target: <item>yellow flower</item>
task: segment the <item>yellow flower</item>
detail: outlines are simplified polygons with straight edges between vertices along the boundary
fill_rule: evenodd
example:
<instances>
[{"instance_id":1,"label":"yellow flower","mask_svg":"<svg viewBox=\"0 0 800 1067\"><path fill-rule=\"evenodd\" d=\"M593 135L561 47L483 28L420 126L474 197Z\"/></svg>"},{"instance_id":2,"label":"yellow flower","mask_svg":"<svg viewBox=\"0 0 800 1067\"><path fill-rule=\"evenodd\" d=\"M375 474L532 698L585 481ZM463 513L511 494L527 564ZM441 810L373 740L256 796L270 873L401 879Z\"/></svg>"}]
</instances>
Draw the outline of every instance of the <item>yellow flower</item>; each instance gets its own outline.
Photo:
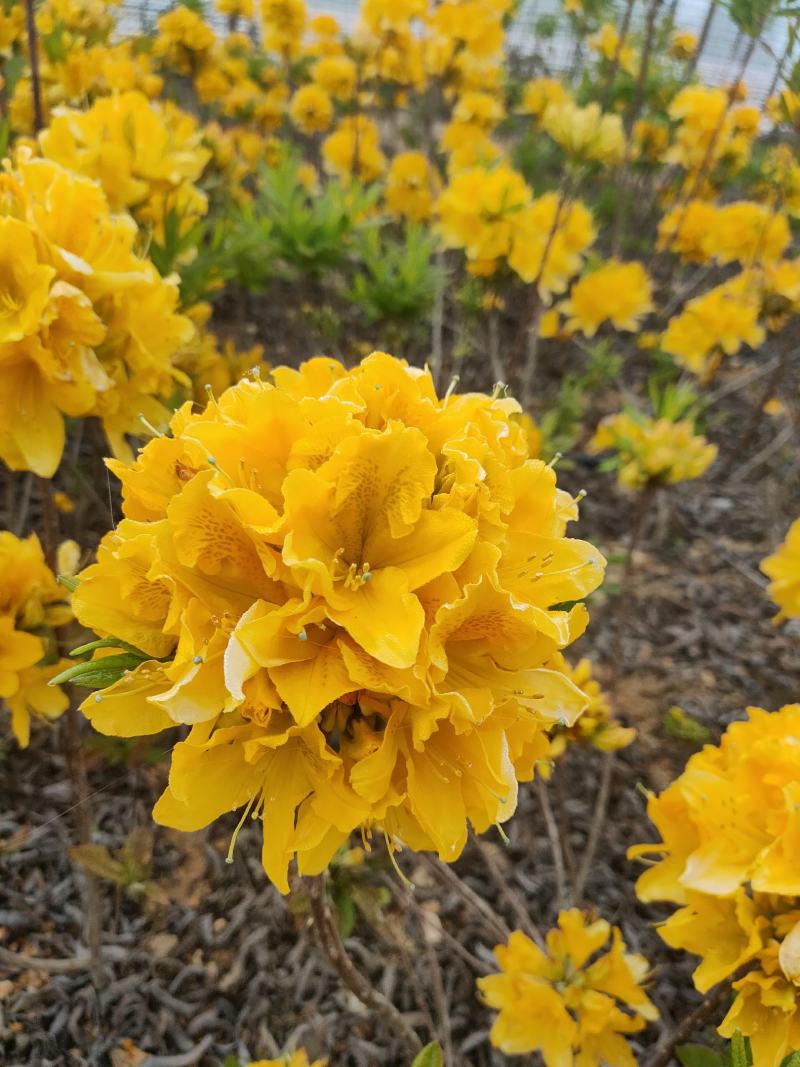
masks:
<instances>
[{"instance_id":1,"label":"yellow flower","mask_svg":"<svg viewBox=\"0 0 800 1067\"><path fill-rule=\"evenodd\" d=\"M36 333L49 298L50 287L56 272L46 261L42 261L32 232L23 222L8 216L0 217L0 343L17 342Z\"/></svg>"},{"instance_id":2,"label":"yellow flower","mask_svg":"<svg viewBox=\"0 0 800 1067\"><path fill-rule=\"evenodd\" d=\"M639 262L623 263L613 259L586 274L573 285L568 299L561 304L561 311L568 316L567 329L581 331L591 338L604 321L610 321L617 330L638 331L641 319L653 309L650 279Z\"/></svg>"},{"instance_id":3,"label":"yellow flower","mask_svg":"<svg viewBox=\"0 0 800 1067\"><path fill-rule=\"evenodd\" d=\"M716 209L703 241L704 250L708 258L714 257L722 265L738 260L745 268L761 263L773 262L780 259L790 240L789 225L786 216L774 212L764 205L748 201L737 201Z\"/></svg>"},{"instance_id":4,"label":"yellow flower","mask_svg":"<svg viewBox=\"0 0 800 1067\"><path fill-rule=\"evenodd\" d=\"M648 974L647 960L638 954L628 954L620 930L601 919L592 920L574 908L560 913L557 927L547 934L546 949L541 949L521 931L513 931L507 945L496 946L495 952L501 973L478 979L477 984L487 1004L500 1012L491 1030L491 1043L508 1056L540 1051L546 1067L599 1067L604 1063L634 1064L632 1053L623 1035L640 1031L659 1014L641 987Z\"/></svg>"},{"instance_id":5,"label":"yellow flower","mask_svg":"<svg viewBox=\"0 0 800 1067\"><path fill-rule=\"evenodd\" d=\"M659 222L657 248L678 252L684 260L699 263L708 262L707 239L716 224L717 210L715 205L705 200L693 199L687 203L668 212Z\"/></svg>"},{"instance_id":6,"label":"yellow flower","mask_svg":"<svg viewBox=\"0 0 800 1067\"><path fill-rule=\"evenodd\" d=\"M554 191L538 197L520 215L513 229L513 243L508 259L509 266L527 283L536 282L541 296L547 300L554 293L564 292L571 278L581 270L584 255L596 237L592 215L581 201L563 201Z\"/></svg>"},{"instance_id":7,"label":"yellow flower","mask_svg":"<svg viewBox=\"0 0 800 1067\"><path fill-rule=\"evenodd\" d=\"M735 355L744 344L758 349L767 334L759 322L761 307L761 294L753 276L745 271L704 294L689 301L681 312L670 320L661 342L661 348L703 381L710 380L717 368L723 354Z\"/></svg>"},{"instance_id":8,"label":"yellow flower","mask_svg":"<svg viewBox=\"0 0 800 1067\"><path fill-rule=\"evenodd\" d=\"M621 70L629 74L635 73L636 67L636 55L634 49L628 44L621 44L619 34L613 24L605 22L597 32L588 39L589 46L608 62L617 61Z\"/></svg>"},{"instance_id":9,"label":"yellow flower","mask_svg":"<svg viewBox=\"0 0 800 1067\"><path fill-rule=\"evenodd\" d=\"M601 580L603 560L591 546L563 536L577 509L545 464L530 457L516 402L477 394L437 398L429 373L376 352L351 372L329 358L314 359L297 370L276 368L270 382L245 379L195 414L188 403L172 417L172 436L150 441L131 468L111 464L122 477L125 519L102 542L96 563L83 572L72 603L81 623L139 648L150 659L82 706L99 731L131 737L185 722L193 732L174 748L169 787L154 809L157 820L188 831L244 805L264 818L264 868L282 892L288 890L287 867L294 856L302 873L320 872L354 829L385 834L392 847L434 849L447 861L455 860L466 842L468 820L480 833L514 810L518 779L534 773L529 751L555 721L574 722L586 700L564 674L548 665L556 652L580 635L587 620L584 606L552 607L582 600Z\"/></svg>"},{"instance_id":10,"label":"yellow flower","mask_svg":"<svg viewBox=\"0 0 800 1067\"><path fill-rule=\"evenodd\" d=\"M158 32L155 38L154 53L161 58L163 63L184 74L191 73L197 65L206 59L215 42L214 32L199 14L182 4L179 4L158 18L157 23Z\"/></svg>"},{"instance_id":11,"label":"yellow flower","mask_svg":"<svg viewBox=\"0 0 800 1067\"><path fill-rule=\"evenodd\" d=\"M773 554L762 561L760 569L771 579L768 589L769 594L780 610L775 620L800 617L800 518L792 523L784 541Z\"/></svg>"},{"instance_id":12,"label":"yellow flower","mask_svg":"<svg viewBox=\"0 0 800 1067\"><path fill-rule=\"evenodd\" d=\"M619 482L624 487L638 489L649 484L672 484L700 477L717 457L717 447L695 432L691 420L674 421L668 418L649 418L639 412L625 412L603 418L590 444L591 451L600 452L610 449L617 453Z\"/></svg>"},{"instance_id":13,"label":"yellow flower","mask_svg":"<svg viewBox=\"0 0 800 1067\"><path fill-rule=\"evenodd\" d=\"M584 694L588 702L586 709L574 725L568 728L557 728L553 731L550 755L556 757L563 753L569 744L588 744L597 749L606 752L617 751L631 744L636 736L636 729L622 726L614 717L612 707L608 697L593 674L592 662L584 657L573 667L561 656L561 669Z\"/></svg>"},{"instance_id":14,"label":"yellow flower","mask_svg":"<svg viewBox=\"0 0 800 1067\"><path fill-rule=\"evenodd\" d=\"M69 704L61 689L48 687L48 681L67 665L52 661L52 629L68 622L73 615L65 602L66 594L46 564L40 544L35 534L23 541L7 531L0 531L0 698L5 701L11 713L12 730L22 748L28 745L31 715L52 719L61 714Z\"/></svg>"},{"instance_id":15,"label":"yellow flower","mask_svg":"<svg viewBox=\"0 0 800 1067\"><path fill-rule=\"evenodd\" d=\"M357 79L357 69L355 63L349 57L342 55L323 57L316 62L311 69L311 76L314 83L318 85L333 98L343 101L351 99L355 90Z\"/></svg>"},{"instance_id":16,"label":"yellow flower","mask_svg":"<svg viewBox=\"0 0 800 1067\"><path fill-rule=\"evenodd\" d=\"M681 60L686 60L690 58L695 54L698 44L698 40L695 34L690 31L683 29L676 29L673 33L669 45L669 54L674 58Z\"/></svg>"},{"instance_id":17,"label":"yellow flower","mask_svg":"<svg viewBox=\"0 0 800 1067\"><path fill-rule=\"evenodd\" d=\"M538 117L544 113L548 106L561 104L569 100L569 92L561 82L552 78L541 77L526 82L523 88L522 102L519 108L521 112L531 114Z\"/></svg>"},{"instance_id":18,"label":"yellow flower","mask_svg":"<svg viewBox=\"0 0 800 1067\"><path fill-rule=\"evenodd\" d=\"M215 6L220 14L230 17L240 17L245 19L249 19L253 18L254 12L254 4L253 0L215 0Z\"/></svg>"},{"instance_id":19,"label":"yellow flower","mask_svg":"<svg viewBox=\"0 0 800 1067\"><path fill-rule=\"evenodd\" d=\"M485 260L508 256L511 252L514 236L525 207L531 202L531 191L520 174L504 162L490 169L477 167L462 171L455 175L442 193L438 201L439 229L446 247L461 247L469 260Z\"/></svg>"},{"instance_id":20,"label":"yellow flower","mask_svg":"<svg viewBox=\"0 0 800 1067\"><path fill-rule=\"evenodd\" d=\"M302 35L306 24L307 14L304 0L261 0L261 16L265 48L293 58L299 51Z\"/></svg>"},{"instance_id":21,"label":"yellow flower","mask_svg":"<svg viewBox=\"0 0 800 1067\"><path fill-rule=\"evenodd\" d=\"M633 128L633 141L635 157L654 163L659 162L668 144L669 138L667 129L658 123L646 120L637 120Z\"/></svg>"},{"instance_id":22,"label":"yellow flower","mask_svg":"<svg viewBox=\"0 0 800 1067\"><path fill-rule=\"evenodd\" d=\"M328 129L333 119L333 104L329 95L319 85L311 84L302 87L295 92L291 99L289 107L289 115L293 123L301 132L310 135L323 132Z\"/></svg>"},{"instance_id":23,"label":"yellow flower","mask_svg":"<svg viewBox=\"0 0 800 1067\"><path fill-rule=\"evenodd\" d=\"M800 875L794 858L800 808L797 804L800 758L800 705L787 705L773 714L758 708L748 708L748 720L730 725L718 746L709 746L691 757L682 775L659 797L650 797L648 812L664 839L661 845L636 847L631 854L653 853L664 857L638 880L637 891L642 899L668 899L682 904L687 890L719 896L731 896L746 882L757 892L800 897Z\"/></svg>"},{"instance_id":24,"label":"yellow flower","mask_svg":"<svg viewBox=\"0 0 800 1067\"><path fill-rule=\"evenodd\" d=\"M599 103L593 102L582 108L569 99L561 103L551 103L546 109L542 118L542 124L545 130L564 150L567 154L578 159L612 163L619 162L623 157L625 140L621 117L615 114L602 113Z\"/></svg>"},{"instance_id":25,"label":"yellow flower","mask_svg":"<svg viewBox=\"0 0 800 1067\"><path fill-rule=\"evenodd\" d=\"M388 171L385 192L387 208L392 215L412 221L421 221L430 217L433 210L433 193L438 187L438 178L425 155L421 152L407 151L394 157Z\"/></svg>"},{"instance_id":26,"label":"yellow flower","mask_svg":"<svg viewBox=\"0 0 800 1067\"><path fill-rule=\"evenodd\" d=\"M380 177L386 166L386 161L380 147L378 127L365 115L343 117L331 134L326 137L322 146L323 163L327 171L344 179L354 176L367 183Z\"/></svg>"},{"instance_id":27,"label":"yellow flower","mask_svg":"<svg viewBox=\"0 0 800 1067\"><path fill-rule=\"evenodd\" d=\"M325 1059L316 1060L310 1063L306 1051L301 1048L292 1053L289 1053L277 1059L251 1061L246 1067L326 1067L328 1061Z\"/></svg>"}]
</instances>

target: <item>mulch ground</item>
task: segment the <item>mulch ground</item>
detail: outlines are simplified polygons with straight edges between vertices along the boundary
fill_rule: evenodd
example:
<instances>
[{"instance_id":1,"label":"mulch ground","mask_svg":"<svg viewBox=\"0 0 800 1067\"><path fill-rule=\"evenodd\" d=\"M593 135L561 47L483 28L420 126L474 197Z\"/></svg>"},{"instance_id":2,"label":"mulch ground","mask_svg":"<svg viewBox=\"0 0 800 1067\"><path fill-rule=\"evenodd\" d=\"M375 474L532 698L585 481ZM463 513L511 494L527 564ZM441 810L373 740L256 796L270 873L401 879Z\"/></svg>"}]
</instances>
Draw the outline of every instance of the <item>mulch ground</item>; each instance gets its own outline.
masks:
<instances>
[{"instance_id":1,"label":"mulch ground","mask_svg":"<svg viewBox=\"0 0 800 1067\"><path fill-rule=\"evenodd\" d=\"M58 729L40 728L25 752L8 740L0 751L0 1062L5 1066L220 1067L226 1060L271 1057L291 1041L329 1058L333 1067L401 1067L409 1058L385 1027L342 990L316 945L301 891L285 900L267 882L260 865L260 834L250 825L239 836L233 864L224 863L235 816L204 833L184 835L153 827L150 895L136 899L103 881L103 978L95 982L85 962L84 873L68 854L77 837L73 800ZM665 732L664 714L677 704L716 736L751 703L773 709L798 698L800 628L794 623L777 629L758 564L779 542L800 510L796 381L784 386L788 415L766 419L724 483L715 474L665 492L653 503L635 559L633 578L622 605L616 596L633 503L613 486L613 477L566 461L559 478L567 488L589 490L575 534L597 542L611 561L606 589L592 598L590 629L573 652L592 656L614 696L619 716L638 729L638 741L617 757L602 838L589 872L584 899L623 930L629 947L647 954L654 968L652 992L663 1020L637 1037L639 1051L653 1047L661 1032L698 1002L690 981L691 961L662 945L653 924L668 912L638 904L632 891L638 868L625 858L628 845L652 838L642 790L664 788L694 749ZM412 896L376 845L375 861L363 870L357 920L346 945L368 978L404 1011L426 1041L446 999L454 1062L485 1067L506 1062L487 1042L491 1016L475 997L475 975L492 969L492 946L527 914L543 930L552 924L559 906L553 856L536 787L525 785L505 843L495 833L469 845L454 868L461 885L423 858L404 854L399 863L415 888ZM166 781L167 763L154 743L127 749L85 736L94 841L114 853L135 829L150 826L149 809ZM549 792L565 851L568 886L582 857L596 804L603 758L598 752L572 750L556 771ZM763 384L728 393L710 412L708 431L726 457L732 454ZM78 513L86 544L103 531L106 482L91 476ZM18 520L26 480L18 475L4 498ZM35 491L25 505L27 529L37 522ZM48 962L22 966L7 953L17 953Z\"/></svg>"}]
</instances>

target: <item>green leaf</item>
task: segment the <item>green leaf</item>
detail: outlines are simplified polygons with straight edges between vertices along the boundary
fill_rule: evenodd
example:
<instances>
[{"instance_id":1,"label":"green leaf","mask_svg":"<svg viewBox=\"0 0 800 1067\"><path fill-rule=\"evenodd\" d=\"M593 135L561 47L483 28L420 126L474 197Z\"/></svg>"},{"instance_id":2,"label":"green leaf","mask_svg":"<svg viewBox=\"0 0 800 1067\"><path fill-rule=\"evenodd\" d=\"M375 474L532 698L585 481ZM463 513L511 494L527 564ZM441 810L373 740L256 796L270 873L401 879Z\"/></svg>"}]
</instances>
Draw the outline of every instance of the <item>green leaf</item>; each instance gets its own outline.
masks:
<instances>
[{"instance_id":1,"label":"green leaf","mask_svg":"<svg viewBox=\"0 0 800 1067\"><path fill-rule=\"evenodd\" d=\"M109 686L120 679L126 671L133 670L146 660L140 654L122 653L121 654L109 656L99 660L85 661L68 668L50 680L48 684L52 686L69 683L90 689L101 689Z\"/></svg>"},{"instance_id":2,"label":"green leaf","mask_svg":"<svg viewBox=\"0 0 800 1067\"><path fill-rule=\"evenodd\" d=\"M420 1051L412 1062L411 1067L445 1067L442 1049L438 1042L431 1042Z\"/></svg>"},{"instance_id":3,"label":"green leaf","mask_svg":"<svg viewBox=\"0 0 800 1067\"><path fill-rule=\"evenodd\" d=\"M67 575L59 574L57 577L57 582L64 587L71 593L76 592L79 587L80 583L76 577Z\"/></svg>"},{"instance_id":4,"label":"green leaf","mask_svg":"<svg viewBox=\"0 0 800 1067\"><path fill-rule=\"evenodd\" d=\"M349 937L352 933L355 926L357 914L355 904L352 896L346 889L333 893L333 901L335 906L338 930L342 938Z\"/></svg>"},{"instance_id":5,"label":"green leaf","mask_svg":"<svg viewBox=\"0 0 800 1067\"><path fill-rule=\"evenodd\" d=\"M148 658L147 654L126 642L114 637L110 637L103 639L99 639L77 647L68 653L71 657L90 654L98 649L105 648L118 648L137 656L144 660Z\"/></svg>"},{"instance_id":6,"label":"green leaf","mask_svg":"<svg viewBox=\"0 0 800 1067\"><path fill-rule=\"evenodd\" d=\"M724 1057L716 1051L704 1045L691 1043L677 1047L675 1051L677 1058L684 1067L724 1067Z\"/></svg>"},{"instance_id":7,"label":"green leaf","mask_svg":"<svg viewBox=\"0 0 800 1067\"><path fill-rule=\"evenodd\" d=\"M696 744L702 744L709 740L711 736L710 730L691 716L678 706L674 706L669 708L664 717L663 724L665 732L671 737L677 740L686 741Z\"/></svg>"},{"instance_id":8,"label":"green leaf","mask_svg":"<svg viewBox=\"0 0 800 1067\"><path fill-rule=\"evenodd\" d=\"M800 1067L800 1051L792 1051L782 1062L780 1067Z\"/></svg>"},{"instance_id":9,"label":"green leaf","mask_svg":"<svg viewBox=\"0 0 800 1067\"><path fill-rule=\"evenodd\" d=\"M731 1063L731 1067L750 1067L750 1059L748 1055L747 1045L741 1031L737 1029L731 1039L730 1047Z\"/></svg>"}]
</instances>

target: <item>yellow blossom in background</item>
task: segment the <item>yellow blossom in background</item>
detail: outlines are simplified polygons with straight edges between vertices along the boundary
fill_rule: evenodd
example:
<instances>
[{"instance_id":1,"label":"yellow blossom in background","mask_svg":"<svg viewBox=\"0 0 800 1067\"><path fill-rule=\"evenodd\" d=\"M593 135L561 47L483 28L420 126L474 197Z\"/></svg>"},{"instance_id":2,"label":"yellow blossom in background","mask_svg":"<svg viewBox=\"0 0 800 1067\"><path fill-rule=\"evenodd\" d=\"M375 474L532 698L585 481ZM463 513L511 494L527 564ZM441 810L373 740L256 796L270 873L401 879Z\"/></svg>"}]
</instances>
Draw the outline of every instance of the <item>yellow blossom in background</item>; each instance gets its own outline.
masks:
<instances>
[{"instance_id":1,"label":"yellow blossom in background","mask_svg":"<svg viewBox=\"0 0 800 1067\"><path fill-rule=\"evenodd\" d=\"M784 541L773 554L763 560L760 568L771 580L767 591L780 610L775 620L800 617L800 518L792 523Z\"/></svg>"},{"instance_id":2,"label":"yellow blossom in background","mask_svg":"<svg viewBox=\"0 0 800 1067\"><path fill-rule=\"evenodd\" d=\"M739 201L716 208L703 242L705 254L723 264L737 261L747 268L758 263L773 262L781 257L790 240L789 224L785 216L774 212L764 205L748 201Z\"/></svg>"},{"instance_id":3,"label":"yellow blossom in background","mask_svg":"<svg viewBox=\"0 0 800 1067\"><path fill-rule=\"evenodd\" d=\"M551 104L557 105L569 100L569 92L562 82L549 78L541 77L526 82L523 88L522 100L518 111L540 117Z\"/></svg>"},{"instance_id":4,"label":"yellow blossom in background","mask_svg":"<svg viewBox=\"0 0 800 1067\"><path fill-rule=\"evenodd\" d=\"M510 255L515 231L523 210L531 202L531 191L520 174L504 162L490 169L477 167L458 172L443 191L438 201L439 229L446 247L461 247L469 260L489 260Z\"/></svg>"},{"instance_id":5,"label":"yellow blossom in background","mask_svg":"<svg viewBox=\"0 0 800 1067\"><path fill-rule=\"evenodd\" d=\"M255 11L254 0L215 0L215 4L217 11L221 14L231 18L237 18L252 19Z\"/></svg>"},{"instance_id":6,"label":"yellow blossom in background","mask_svg":"<svg viewBox=\"0 0 800 1067\"><path fill-rule=\"evenodd\" d=\"M191 73L198 65L205 61L215 42L214 32L199 14L180 3L160 16L157 22L158 32L155 39L154 51L164 64L183 74Z\"/></svg>"},{"instance_id":7,"label":"yellow blossom in background","mask_svg":"<svg viewBox=\"0 0 800 1067\"><path fill-rule=\"evenodd\" d=\"M112 211L130 210L141 219L155 224L158 238L163 240L164 221L169 210L176 210L186 228L207 211L207 198L196 185L211 154L201 143L202 133L193 117L170 104L158 105L136 90L98 100L88 111L68 110L57 112L40 136L42 154L72 171L99 180Z\"/></svg>"},{"instance_id":8,"label":"yellow blossom in background","mask_svg":"<svg viewBox=\"0 0 800 1067\"><path fill-rule=\"evenodd\" d=\"M634 74L636 69L636 52L630 45L621 43L619 34L613 24L605 22L597 32L588 39L589 47L599 54L607 62L617 61L621 70L629 74Z\"/></svg>"},{"instance_id":9,"label":"yellow blossom in background","mask_svg":"<svg viewBox=\"0 0 800 1067\"><path fill-rule=\"evenodd\" d=\"M695 54L698 44L697 36L689 30L679 28L674 31L670 39L669 46L669 54L674 58L681 60L686 60L691 58Z\"/></svg>"},{"instance_id":10,"label":"yellow blossom in background","mask_svg":"<svg viewBox=\"0 0 800 1067\"><path fill-rule=\"evenodd\" d=\"M438 177L423 152L409 151L396 155L391 163L387 174L385 194L387 208L392 215L412 221L421 221L430 217L433 210L434 190L438 190L439 184Z\"/></svg>"},{"instance_id":11,"label":"yellow blossom in background","mask_svg":"<svg viewBox=\"0 0 800 1067\"><path fill-rule=\"evenodd\" d=\"M620 930L602 919L592 919L576 909L560 912L557 926L547 934L546 948L539 948L523 931L513 931L507 944L495 947L500 973L477 979L477 985L487 1005L499 1012L491 1031L491 1043L508 1056L540 1051L546 1067L596 1067L611 1063L632 1067L636 1061L624 1035L639 1032L659 1014L642 987L648 976L648 961L641 955L628 953Z\"/></svg>"},{"instance_id":12,"label":"yellow blossom in background","mask_svg":"<svg viewBox=\"0 0 800 1067\"><path fill-rule=\"evenodd\" d=\"M297 90L292 97L289 106L289 116L296 127L303 133L310 135L323 132L329 128L333 119L333 104L329 95L317 85L305 85Z\"/></svg>"},{"instance_id":13,"label":"yellow blossom in background","mask_svg":"<svg viewBox=\"0 0 800 1067\"><path fill-rule=\"evenodd\" d=\"M512 247L508 257L508 265L527 283L535 283L543 299L549 300L553 294L564 292L571 279L581 270L584 256L595 239L596 233L591 213L581 201L565 201L558 194L551 192L538 197L521 213L512 233Z\"/></svg>"},{"instance_id":14,"label":"yellow blossom in background","mask_svg":"<svg viewBox=\"0 0 800 1067\"><path fill-rule=\"evenodd\" d=\"M758 349L767 334L759 321L761 306L761 291L756 279L748 272L742 272L728 281L689 301L681 312L670 320L661 342L661 350L675 357L676 361L706 382L712 377L724 355L735 355L744 344Z\"/></svg>"},{"instance_id":15,"label":"yellow blossom in background","mask_svg":"<svg viewBox=\"0 0 800 1067\"><path fill-rule=\"evenodd\" d=\"M379 178L386 168L386 160L380 147L379 131L376 125L365 115L344 117L322 143L323 162L326 170L342 179L353 176L365 182L369 182Z\"/></svg>"},{"instance_id":16,"label":"yellow blossom in background","mask_svg":"<svg viewBox=\"0 0 800 1067\"><path fill-rule=\"evenodd\" d=\"M665 126L648 120L641 119L636 121L633 128L633 139L634 157L653 163L659 162L669 142L669 134Z\"/></svg>"},{"instance_id":17,"label":"yellow blossom in background","mask_svg":"<svg viewBox=\"0 0 800 1067\"><path fill-rule=\"evenodd\" d=\"M560 309L567 318L567 330L579 330L591 338L603 322L608 321L618 330L638 331L640 320L653 310L651 283L642 265L636 262L622 263L616 260L611 260L595 269L590 271L572 285L568 298L560 305Z\"/></svg>"},{"instance_id":18,"label":"yellow blossom in background","mask_svg":"<svg viewBox=\"0 0 800 1067\"><path fill-rule=\"evenodd\" d=\"M610 699L594 676L592 662L585 657L572 666L562 657L561 669L584 694L588 702L586 709L572 727L555 728L551 735L550 758L559 758L570 744L587 744L603 752L617 751L630 745L636 739L636 730L630 727L624 727L615 719Z\"/></svg>"},{"instance_id":19,"label":"yellow blossom in background","mask_svg":"<svg viewBox=\"0 0 800 1067\"><path fill-rule=\"evenodd\" d=\"M122 481L125 519L101 542L97 563L82 572L72 602L80 623L139 648L146 661L82 705L98 731L126 736L157 732L179 721L193 728L174 748L168 788L156 805L154 817L166 825L190 831L242 806L264 820L263 866L284 893L288 891L287 866L296 856L299 873L319 873L353 830L384 835L392 848L434 849L448 863L462 852L469 822L478 833L513 814L518 780L532 778L535 757L553 723L574 723L586 698L550 660L581 633L588 618L582 600L602 579L603 559L590 545L563 535L577 508L545 463L528 458L528 441L515 400L472 394L436 397L430 374L376 352L350 372L328 357L272 372L273 382L244 380L197 413L187 404L172 419L172 436L151 440L131 467L110 463Z\"/></svg>"},{"instance_id":20,"label":"yellow blossom in background","mask_svg":"<svg viewBox=\"0 0 800 1067\"><path fill-rule=\"evenodd\" d=\"M542 118L543 127L568 155L580 160L590 160L606 163L620 162L623 156L625 140L620 115L603 113L598 103L593 102L582 108L570 100L560 103L552 103L546 109Z\"/></svg>"},{"instance_id":21,"label":"yellow blossom in background","mask_svg":"<svg viewBox=\"0 0 800 1067\"><path fill-rule=\"evenodd\" d=\"M626 488L639 489L651 484L672 484L701 477L716 457L718 449L701 435L695 433L693 423L687 419L651 418L637 412L624 411L602 419L590 443L591 452L613 451L617 458L619 483Z\"/></svg>"},{"instance_id":22,"label":"yellow blossom in background","mask_svg":"<svg viewBox=\"0 0 800 1067\"><path fill-rule=\"evenodd\" d=\"M673 145L665 156L665 161L679 164L690 172L712 166L726 156L737 169L747 161L754 136L757 131L759 114L757 109L747 106L730 107L728 93L723 88L691 85L681 90L674 98L668 108L669 117L678 124Z\"/></svg>"},{"instance_id":23,"label":"yellow blossom in background","mask_svg":"<svg viewBox=\"0 0 800 1067\"><path fill-rule=\"evenodd\" d=\"M291 58L298 54L307 19L307 12L304 0L260 0L260 11L265 49L278 53L285 58Z\"/></svg>"},{"instance_id":24,"label":"yellow blossom in background","mask_svg":"<svg viewBox=\"0 0 800 1067\"><path fill-rule=\"evenodd\" d=\"M352 59L344 55L324 57L318 60L311 69L311 76L314 82L333 98L342 101L349 100L353 95L356 85L358 75L356 66Z\"/></svg>"},{"instance_id":25,"label":"yellow blossom in background","mask_svg":"<svg viewBox=\"0 0 800 1067\"><path fill-rule=\"evenodd\" d=\"M63 669L52 634L53 629L63 625L72 618L65 590L59 586L46 563L39 541L34 534L23 540L6 531L0 531L0 700L4 701L11 714L11 728L20 746L25 747L29 742L31 717L54 720L68 707L68 699L62 689L48 686L48 681Z\"/></svg>"},{"instance_id":26,"label":"yellow blossom in background","mask_svg":"<svg viewBox=\"0 0 800 1067\"><path fill-rule=\"evenodd\" d=\"M160 278L152 263L135 252L139 236L130 216L112 215L99 185L48 160L33 159L21 151L16 167L0 179L0 290L6 310L0 318L0 370L5 388L0 394L0 457L13 469L29 470L49 478L59 465L64 443L64 417L99 416L115 454L128 455L125 434L142 434L141 413L154 424L165 423L168 414L162 401L173 394L181 376L172 364L177 351L191 337L192 323L177 312L178 294L176 280ZM22 271L26 279L24 300L19 285Z\"/></svg>"},{"instance_id":27,"label":"yellow blossom in background","mask_svg":"<svg viewBox=\"0 0 800 1067\"><path fill-rule=\"evenodd\" d=\"M657 246L658 250L667 249L679 253L683 260L698 263L706 263L710 257L707 248L708 238L716 223L718 208L712 203L699 199L692 199L685 204L671 210L659 221Z\"/></svg>"}]
</instances>

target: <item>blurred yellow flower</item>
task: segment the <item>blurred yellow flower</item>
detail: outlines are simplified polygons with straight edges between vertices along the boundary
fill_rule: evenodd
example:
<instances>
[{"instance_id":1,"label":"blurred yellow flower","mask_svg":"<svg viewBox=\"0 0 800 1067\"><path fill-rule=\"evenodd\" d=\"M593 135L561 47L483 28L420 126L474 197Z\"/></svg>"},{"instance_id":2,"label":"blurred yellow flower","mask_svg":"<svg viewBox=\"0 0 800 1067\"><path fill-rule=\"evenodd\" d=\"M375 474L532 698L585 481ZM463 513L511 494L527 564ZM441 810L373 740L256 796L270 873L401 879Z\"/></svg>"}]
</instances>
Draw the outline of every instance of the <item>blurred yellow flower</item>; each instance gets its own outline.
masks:
<instances>
[{"instance_id":1,"label":"blurred yellow flower","mask_svg":"<svg viewBox=\"0 0 800 1067\"><path fill-rule=\"evenodd\" d=\"M567 318L567 329L580 331L591 338L603 322L608 321L618 330L638 331L641 318L653 311L651 283L642 265L637 262L622 263L612 259L586 274L573 284L568 299L562 302L560 309Z\"/></svg>"},{"instance_id":2,"label":"blurred yellow flower","mask_svg":"<svg viewBox=\"0 0 800 1067\"><path fill-rule=\"evenodd\" d=\"M501 973L476 980L487 1006L500 1011L491 1031L491 1043L508 1056L540 1051L546 1067L596 1067L610 1063L629 1066L636 1062L624 1036L644 1029L648 1021L657 1019L659 1013L642 988L650 969L644 956L628 953L620 931L602 919L592 919L575 909L559 913L558 926L547 934L546 949L541 949L521 931L513 931L507 944L497 946L495 952Z\"/></svg>"},{"instance_id":3,"label":"blurred yellow flower","mask_svg":"<svg viewBox=\"0 0 800 1067\"><path fill-rule=\"evenodd\" d=\"M430 217L433 210L434 190L438 191L439 184L438 177L423 153L415 151L399 153L392 161L387 174L385 194L387 208L392 215L412 221L421 221Z\"/></svg>"},{"instance_id":4,"label":"blurred yellow flower","mask_svg":"<svg viewBox=\"0 0 800 1067\"><path fill-rule=\"evenodd\" d=\"M310 135L323 132L329 128L333 119L333 104L329 95L319 85L311 84L302 87L295 92L291 99L289 106L289 115L294 125L303 133Z\"/></svg>"},{"instance_id":5,"label":"blurred yellow flower","mask_svg":"<svg viewBox=\"0 0 800 1067\"><path fill-rule=\"evenodd\" d=\"M791 524L784 541L773 554L764 559L761 564L761 569L771 580L768 589L769 594L780 610L775 620L800 617L800 518Z\"/></svg>"},{"instance_id":6,"label":"blurred yellow flower","mask_svg":"<svg viewBox=\"0 0 800 1067\"><path fill-rule=\"evenodd\" d=\"M674 421L666 417L650 418L638 412L624 411L602 419L590 443L590 450L594 452L612 450L617 455L619 483L626 488L639 489L652 484L672 484L700 477L717 457L717 447L695 432L693 424L689 419Z\"/></svg>"},{"instance_id":7,"label":"blurred yellow flower","mask_svg":"<svg viewBox=\"0 0 800 1067\"><path fill-rule=\"evenodd\" d=\"M619 162L623 157L625 140L621 117L615 114L603 113L598 103L593 102L582 108L571 101L549 104L542 117L543 128L564 150L568 155L581 160L591 160L607 163Z\"/></svg>"}]
</instances>

